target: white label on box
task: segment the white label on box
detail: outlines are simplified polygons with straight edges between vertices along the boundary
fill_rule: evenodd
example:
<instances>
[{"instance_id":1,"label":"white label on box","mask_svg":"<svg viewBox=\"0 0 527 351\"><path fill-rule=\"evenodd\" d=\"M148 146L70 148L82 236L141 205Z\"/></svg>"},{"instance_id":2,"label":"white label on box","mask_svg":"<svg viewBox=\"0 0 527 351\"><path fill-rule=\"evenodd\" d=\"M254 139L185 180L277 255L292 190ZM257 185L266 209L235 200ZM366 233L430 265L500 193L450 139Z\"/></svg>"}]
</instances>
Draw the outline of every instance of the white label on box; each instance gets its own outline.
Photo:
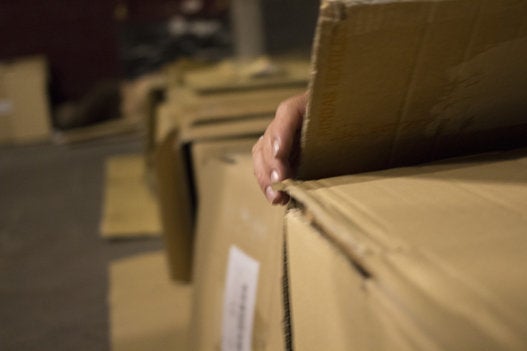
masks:
<instances>
[{"instance_id":1,"label":"white label on box","mask_svg":"<svg viewBox=\"0 0 527 351\"><path fill-rule=\"evenodd\" d=\"M251 347L254 315L259 271L259 262L254 259L235 246L231 246L229 253L225 290L223 311L222 338L222 351L250 351Z\"/></svg>"}]
</instances>

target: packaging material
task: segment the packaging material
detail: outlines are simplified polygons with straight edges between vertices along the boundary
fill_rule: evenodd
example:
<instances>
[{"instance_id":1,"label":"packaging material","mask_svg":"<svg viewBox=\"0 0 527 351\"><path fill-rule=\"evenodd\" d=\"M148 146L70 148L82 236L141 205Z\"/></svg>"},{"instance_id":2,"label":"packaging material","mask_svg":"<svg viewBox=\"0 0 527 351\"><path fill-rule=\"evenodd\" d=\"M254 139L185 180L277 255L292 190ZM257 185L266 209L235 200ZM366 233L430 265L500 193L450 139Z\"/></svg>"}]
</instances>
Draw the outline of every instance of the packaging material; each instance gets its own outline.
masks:
<instances>
[{"instance_id":1,"label":"packaging material","mask_svg":"<svg viewBox=\"0 0 527 351\"><path fill-rule=\"evenodd\" d=\"M3 63L0 63L0 142L17 143L39 142L49 139L51 131L51 123L49 101L47 93L48 75L47 60L42 56L34 56Z\"/></svg>"},{"instance_id":2,"label":"packaging material","mask_svg":"<svg viewBox=\"0 0 527 351\"><path fill-rule=\"evenodd\" d=\"M208 68L189 72L184 75L184 81L186 86L201 94L207 94L216 93L224 91L241 91L253 89L289 87L304 87L308 79L309 73L309 62L303 58L285 57L274 57L271 59L263 57L247 62L242 63L232 60L226 60L215 66Z\"/></svg>"},{"instance_id":3,"label":"packaging material","mask_svg":"<svg viewBox=\"0 0 527 351\"><path fill-rule=\"evenodd\" d=\"M308 111L304 123L301 164L298 174L303 180L394 167L462 154L525 145L527 134L527 92L524 85L527 80L527 2L514 0L388 1L323 0L314 47L313 70Z\"/></svg>"},{"instance_id":4,"label":"packaging material","mask_svg":"<svg viewBox=\"0 0 527 351\"><path fill-rule=\"evenodd\" d=\"M260 56L264 53L264 38L263 15L259 0L236 0L229 3L230 14L235 50L238 60L242 61L253 59Z\"/></svg>"},{"instance_id":5,"label":"packaging material","mask_svg":"<svg viewBox=\"0 0 527 351\"><path fill-rule=\"evenodd\" d=\"M156 92L165 89L167 84L165 75L160 71L148 74L147 74L133 80L129 80L122 83L120 87L121 103L120 107L122 118L144 122L148 117L152 96Z\"/></svg>"},{"instance_id":6,"label":"packaging material","mask_svg":"<svg viewBox=\"0 0 527 351\"><path fill-rule=\"evenodd\" d=\"M131 134L141 132L144 123L124 118L119 118L103 122L93 125L71 129L72 130L60 131L55 131L53 135L53 142L60 145L67 144L73 144L87 142L99 139L122 135Z\"/></svg>"},{"instance_id":7,"label":"packaging material","mask_svg":"<svg viewBox=\"0 0 527 351\"><path fill-rule=\"evenodd\" d=\"M148 236L159 236L161 232L160 218L157 200L148 187L146 179L145 165L141 154L133 154L109 157L106 161L105 185L103 211L101 223L101 236L108 239Z\"/></svg>"},{"instance_id":8,"label":"packaging material","mask_svg":"<svg viewBox=\"0 0 527 351\"><path fill-rule=\"evenodd\" d=\"M163 233L171 276L174 280L186 282L191 280L192 270L192 255L194 239L194 213L193 190L191 184L191 178L184 150L177 148L178 143L178 130L174 130L158 147L155 153L155 158L157 181L157 190Z\"/></svg>"},{"instance_id":9,"label":"packaging material","mask_svg":"<svg viewBox=\"0 0 527 351\"><path fill-rule=\"evenodd\" d=\"M270 206L262 195L253 175L250 151L255 139L248 140L195 143L192 148L199 198L196 246L193 284L196 291L192 315L192 350L225 350L230 348L222 348L222 343L234 339L240 341L235 346L240 350L284 350L282 294L281 287L283 238L278 234L282 231L284 208ZM232 324L233 319L238 322Z\"/></svg>"},{"instance_id":10,"label":"packaging material","mask_svg":"<svg viewBox=\"0 0 527 351\"><path fill-rule=\"evenodd\" d=\"M192 302L192 286L171 283L167 278L165 259L163 252L154 252L130 257L112 262L109 268L109 300L110 343L112 351L142 351L147 350L170 351L191 351L188 338L189 333L190 309Z\"/></svg>"},{"instance_id":11,"label":"packaging material","mask_svg":"<svg viewBox=\"0 0 527 351\"><path fill-rule=\"evenodd\" d=\"M263 131L273 116L280 102L290 97L305 92L305 87L292 87L238 91L225 91L212 94L201 95L190 89L185 88L173 89L167 93L167 101L159 106L156 121L156 130L154 134L157 143L164 138L167 134L176 127L181 127L183 140L187 142L204 139L242 135L247 135L247 131Z\"/></svg>"},{"instance_id":12,"label":"packaging material","mask_svg":"<svg viewBox=\"0 0 527 351\"><path fill-rule=\"evenodd\" d=\"M308 81L309 62L305 60L290 57L271 60L263 58L241 66L228 61L212 67L201 67L196 63L182 61L178 64L167 67L166 73L168 84L161 106L154 108L160 112L151 116L147 126L147 154L151 151L157 142L162 141L174 128L185 124L184 130L190 131L189 126L193 127L190 135L184 138L189 139L203 135L210 136L210 124L228 120L242 122L241 119L268 117L273 115L279 103L287 98L305 91ZM235 122L233 127L239 130L248 128L245 126L239 127ZM228 132L231 128L227 126L221 129ZM156 104L160 103L161 99L155 98ZM205 129L197 128L199 123Z\"/></svg>"},{"instance_id":13,"label":"packaging material","mask_svg":"<svg viewBox=\"0 0 527 351\"><path fill-rule=\"evenodd\" d=\"M286 98L303 91L298 88L281 88L279 89L262 89L257 91L237 92L226 92L202 96L198 96L187 90L180 90L179 96L185 104L177 104L169 97L167 102L158 106L158 130L163 130L163 135L157 136L160 140L156 153L155 165L158 176L157 190L160 197L163 229L166 240L173 279L188 281L191 275L196 203L196 188L201 168L193 168L193 156L189 153L194 144L206 141L228 141L233 139L250 137L254 139L262 134L273 117L278 104ZM252 147L247 147L248 153Z\"/></svg>"},{"instance_id":14,"label":"packaging material","mask_svg":"<svg viewBox=\"0 0 527 351\"><path fill-rule=\"evenodd\" d=\"M527 185L527 148L504 154L490 154L478 157L448 160L438 164L406 168L305 182L289 182L286 188L297 204L286 215L286 229L291 322L295 349L302 350L525 350L527 346L527 304L525 298L527 290L524 268L527 264Z\"/></svg>"}]
</instances>

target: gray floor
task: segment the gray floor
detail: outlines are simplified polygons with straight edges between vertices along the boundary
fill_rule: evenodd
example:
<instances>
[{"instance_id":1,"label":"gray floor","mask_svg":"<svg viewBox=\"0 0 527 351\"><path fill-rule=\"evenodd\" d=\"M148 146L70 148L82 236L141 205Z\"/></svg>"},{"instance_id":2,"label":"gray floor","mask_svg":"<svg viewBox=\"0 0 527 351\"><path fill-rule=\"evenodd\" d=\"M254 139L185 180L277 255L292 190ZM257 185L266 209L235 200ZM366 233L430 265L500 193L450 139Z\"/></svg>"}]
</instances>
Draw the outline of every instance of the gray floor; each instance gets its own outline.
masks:
<instances>
[{"instance_id":1,"label":"gray floor","mask_svg":"<svg viewBox=\"0 0 527 351\"><path fill-rule=\"evenodd\" d=\"M113 259L162 248L161 239L108 242L99 238L98 233L103 191L104 159L110 155L141 151L141 143L137 137L122 137L116 139L85 143L74 147L47 145L16 147L0 147L0 350L109 350L109 330L107 298L108 282L107 264Z\"/></svg>"}]
</instances>

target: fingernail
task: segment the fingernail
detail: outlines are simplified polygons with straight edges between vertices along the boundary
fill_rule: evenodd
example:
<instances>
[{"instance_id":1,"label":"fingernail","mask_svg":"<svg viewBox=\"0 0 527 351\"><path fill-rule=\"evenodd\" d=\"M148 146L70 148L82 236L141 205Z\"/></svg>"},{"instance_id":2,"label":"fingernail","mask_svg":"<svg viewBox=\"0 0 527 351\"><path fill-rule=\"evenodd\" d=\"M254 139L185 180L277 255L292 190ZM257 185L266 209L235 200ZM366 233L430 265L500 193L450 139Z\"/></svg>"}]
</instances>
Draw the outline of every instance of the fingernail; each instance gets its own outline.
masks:
<instances>
[{"instance_id":1,"label":"fingernail","mask_svg":"<svg viewBox=\"0 0 527 351\"><path fill-rule=\"evenodd\" d=\"M271 173L270 179L271 177L271 182L274 183L279 182L280 179L279 176L278 172L275 170L274 169Z\"/></svg>"},{"instance_id":2,"label":"fingernail","mask_svg":"<svg viewBox=\"0 0 527 351\"><path fill-rule=\"evenodd\" d=\"M273 152L275 158L277 156L280 149L280 144L278 139L274 139L273 142Z\"/></svg>"},{"instance_id":3,"label":"fingernail","mask_svg":"<svg viewBox=\"0 0 527 351\"><path fill-rule=\"evenodd\" d=\"M268 186L266 189L266 195L269 201L273 201L277 195L277 193L273 190L271 186Z\"/></svg>"}]
</instances>

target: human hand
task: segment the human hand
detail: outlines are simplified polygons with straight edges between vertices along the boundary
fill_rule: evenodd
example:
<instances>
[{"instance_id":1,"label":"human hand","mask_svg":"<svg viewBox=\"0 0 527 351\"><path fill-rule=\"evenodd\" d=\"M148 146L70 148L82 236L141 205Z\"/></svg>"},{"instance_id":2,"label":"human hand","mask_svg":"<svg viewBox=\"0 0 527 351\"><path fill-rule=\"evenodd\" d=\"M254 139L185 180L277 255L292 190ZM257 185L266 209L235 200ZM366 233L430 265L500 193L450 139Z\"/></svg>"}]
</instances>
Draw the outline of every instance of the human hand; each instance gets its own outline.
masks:
<instances>
[{"instance_id":1,"label":"human hand","mask_svg":"<svg viewBox=\"0 0 527 351\"><path fill-rule=\"evenodd\" d=\"M299 133L306 109L307 99L307 93L303 93L283 101L278 107L274 118L267 128L264 134L256 143L253 147L252 152L254 172L260 187L269 202L273 204L284 204L288 201L288 197L285 193L273 190L271 185L293 176L299 145Z\"/></svg>"}]
</instances>

